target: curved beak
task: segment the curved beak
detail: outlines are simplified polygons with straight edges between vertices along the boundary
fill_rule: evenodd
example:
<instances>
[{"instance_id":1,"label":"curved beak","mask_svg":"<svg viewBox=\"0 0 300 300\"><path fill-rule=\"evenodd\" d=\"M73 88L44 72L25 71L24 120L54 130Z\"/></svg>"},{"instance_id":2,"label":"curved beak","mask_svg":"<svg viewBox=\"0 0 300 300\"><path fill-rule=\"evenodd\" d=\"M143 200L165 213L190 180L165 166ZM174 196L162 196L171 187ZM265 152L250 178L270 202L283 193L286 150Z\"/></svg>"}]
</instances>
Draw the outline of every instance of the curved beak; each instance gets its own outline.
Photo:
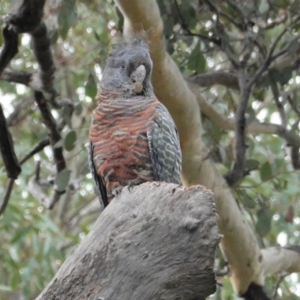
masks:
<instances>
[{"instance_id":1,"label":"curved beak","mask_svg":"<svg viewBox=\"0 0 300 300\"><path fill-rule=\"evenodd\" d=\"M133 82L138 82L142 83L144 80L146 76L146 70L144 65L141 65L133 71L130 76L130 78L131 78Z\"/></svg>"},{"instance_id":2,"label":"curved beak","mask_svg":"<svg viewBox=\"0 0 300 300\"><path fill-rule=\"evenodd\" d=\"M137 93L141 93L143 89L143 82L146 76L146 70L144 65L141 65L133 71L130 76L131 79L133 83L133 90Z\"/></svg>"}]
</instances>

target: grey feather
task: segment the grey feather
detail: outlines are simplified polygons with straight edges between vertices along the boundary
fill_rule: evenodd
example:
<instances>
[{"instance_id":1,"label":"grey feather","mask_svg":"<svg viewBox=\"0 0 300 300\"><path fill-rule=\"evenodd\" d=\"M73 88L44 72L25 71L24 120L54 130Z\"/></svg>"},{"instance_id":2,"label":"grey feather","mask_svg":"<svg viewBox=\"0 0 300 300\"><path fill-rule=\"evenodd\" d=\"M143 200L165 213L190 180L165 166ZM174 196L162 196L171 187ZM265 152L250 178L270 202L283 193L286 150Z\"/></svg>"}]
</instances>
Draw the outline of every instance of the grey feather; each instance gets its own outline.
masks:
<instances>
[{"instance_id":1,"label":"grey feather","mask_svg":"<svg viewBox=\"0 0 300 300\"><path fill-rule=\"evenodd\" d=\"M154 176L154 180L159 181L165 181L165 182L181 184L181 176L182 156L180 146L179 138L177 130L173 120L165 106L161 103L159 103L156 108L158 113L156 117L153 121L153 127L147 134L150 155Z\"/></svg>"}]
</instances>

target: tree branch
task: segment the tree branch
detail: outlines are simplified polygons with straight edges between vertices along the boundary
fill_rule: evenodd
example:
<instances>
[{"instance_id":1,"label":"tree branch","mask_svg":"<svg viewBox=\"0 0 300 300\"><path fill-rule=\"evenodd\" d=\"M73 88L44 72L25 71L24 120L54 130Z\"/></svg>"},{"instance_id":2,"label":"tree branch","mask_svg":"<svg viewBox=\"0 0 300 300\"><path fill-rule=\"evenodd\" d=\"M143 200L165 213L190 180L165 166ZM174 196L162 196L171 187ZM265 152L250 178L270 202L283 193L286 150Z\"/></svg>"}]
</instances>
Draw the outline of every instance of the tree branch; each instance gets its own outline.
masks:
<instances>
[{"instance_id":1,"label":"tree branch","mask_svg":"<svg viewBox=\"0 0 300 300\"><path fill-rule=\"evenodd\" d=\"M10 198L12 190L14 185L15 179L10 179L8 185L7 189L6 187L6 192L2 201L0 208L0 217L3 214L6 208Z\"/></svg>"},{"instance_id":2,"label":"tree branch","mask_svg":"<svg viewBox=\"0 0 300 300\"><path fill-rule=\"evenodd\" d=\"M58 144L61 140L61 135L57 127L56 121L55 120L49 108L46 100L44 97L42 92L34 92L34 94L35 100L38 106L42 116L43 120L43 121L49 132L50 141L53 148L54 159L55 161L57 172L63 171L62 170L66 168L66 163L64 159L62 146L58 146Z\"/></svg>"},{"instance_id":3,"label":"tree branch","mask_svg":"<svg viewBox=\"0 0 300 300\"><path fill-rule=\"evenodd\" d=\"M208 87L212 86L216 84L219 85L223 85L229 88L236 89L234 90L239 90L238 77L234 74L228 72L220 71L213 71L209 72L196 75L186 79L189 83L197 84L201 87Z\"/></svg>"},{"instance_id":4,"label":"tree branch","mask_svg":"<svg viewBox=\"0 0 300 300\"><path fill-rule=\"evenodd\" d=\"M249 81L249 86L251 87L255 84L257 80L267 68L268 68L272 61L273 61L278 57L284 54L285 53L281 53L281 54L274 57L273 56L275 50L280 40L287 31L289 28L290 27L285 27L281 32L275 39L272 43L270 47L270 49L264 61L252 77Z\"/></svg>"},{"instance_id":5,"label":"tree branch","mask_svg":"<svg viewBox=\"0 0 300 300\"><path fill-rule=\"evenodd\" d=\"M299 147L297 146L292 146L291 149L291 160L293 168L296 170L300 169L300 158Z\"/></svg>"},{"instance_id":6,"label":"tree branch","mask_svg":"<svg viewBox=\"0 0 300 300\"><path fill-rule=\"evenodd\" d=\"M214 205L211 192L200 186L185 188L173 184L159 183L146 183L129 190L125 187L120 195L114 199L99 217L90 233L62 266L53 279L37 299L116 299L129 300L152 299L204 299L215 291L216 285L213 271L215 252L220 239L216 222L217 217L214 211Z\"/></svg>"},{"instance_id":7,"label":"tree branch","mask_svg":"<svg viewBox=\"0 0 300 300\"><path fill-rule=\"evenodd\" d=\"M260 258L262 262L262 267L260 276L265 277L268 275L282 274L283 273L290 274L294 272L299 273L300 271L300 246L295 246L281 247L273 247L261 250ZM256 283L251 283L250 287L246 293L242 295L246 300L258 299L263 300L270 300L270 298L266 296L262 286Z\"/></svg>"},{"instance_id":8,"label":"tree branch","mask_svg":"<svg viewBox=\"0 0 300 300\"><path fill-rule=\"evenodd\" d=\"M285 112L284 107L279 98L279 91L278 86L276 82L277 81L272 80L272 76L270 76L270 78L273 82L271 84L271 88L275 103L280 117L281 123L281 124L285 129L287 126L286 116Z\"/></svg>"},{"instance_id":9,"label":"tree branch","mask_svg":"<svg viewBox=\"0 0 300 300\"><path fill-rule=\"evenodd\" d=\"M36 146L27 154L20 160L20 164L22 165L23 164L32 157L36 154L42 151L46 146L50 145L50 141L49 138L46 138L39 142L40 143Z\"/></svg>"},{"instance_id":10,"label":"tree branch","mask_svg":"<svg viewBox=\"0 0 300 300\"><path fill-rule=\"evenodd\" d=\"M59 108L59 105L55 101L55 97L57 96L57 92L55 90L53 85L55 68L53 59L50 47L50 40L47 33L47 26L42 21L37 28L32 34L32 47L37 61L40 67L40 78L42 83L42 87L44 91L50 94L50 98L51 102L54 106L54 107Z\"/></svg>"},{"instance_id":11,"label":"tree branch","mask_svg":"<svg viewBox=\"0 0 300 300\"><path fill-rule=\"evenodd\" d=\"M16 11L9 15L5 20L5 25L3 29L4 45L3 49L0 55L0 76L11 60L18 52L18 34L23 33L30 33L34 31L40 23L42 19L45 0L23 0L23 1Z\"/></svg>"},{"instance_id":12,"label":"tree branch","mask_svg":"<svg viewBox=\"0 0 300 300\"><path fill-rule=\"evenodd\" d=\"M188 83L198 84L201 87L209 87L215 85L222 85L228 88L231 88L235 90L239 90L238 76L235 75L235 74L223 71L208 71L210 72L195 75L189 78L185 78ZM292 70L297 70L299 67L299 59L295 59L292 55L285 55L279 60L275 60L271 65L271 67L279 71L281 71L288 67ZM252 88L260 87L266 85L269 75L264 73L260 78L259 82L256 82L256 85Z\"/></svg>"},{"instance_id":13,"label":"tree branch","mask_svg":"<svg viewBox=\"0 0 300 300\"><path fill-rule=\"evenodd\" d=\"M287 247L274 247L261 250L262 258L263 263L262 268L264 276L268 274L274 274L284 272L291 273L295 272L300 273L300 246L289 246Z\"/></svg>"},{"instance_id":14,"label":"tree branch","mask_svg":"<svg viewBox=\"0 0 300 300\"><path fill-rule=\"evenodd\" d=\"M20 166L14 150L13 142L9 131L7 125L5 117L3 111L1 104L0 106L0 137L1 135L0 142L0 149L3 161L8 178L13 179L17 179L17 178L21 171L21 167Z\"/></svg>"},{"instance_id":15,"label":"tree branch","mask_svg":"<svg viewBox=\"0 0 300 300\"><path fill-rule=\"evenodd\" d=\"M8 17L6 23L11 25L17 33L32 33L37 27L40 23L42 19L43 15L43 11L45 0L23 0L20 6L16 10L16 11L11 13Z\"/></svg>"},{"instance_id":16,"label":"tree branch","mask_svg":"<svg viewBox=\"0 0 300 300\"><path fill-rule=\"evenodd\" d=\"M4 69L18 51L18 34L25 33L31 34L33 51L40 68L39 81L33 83L32 87L36 90L41 90L41 89L50 94L50 99L49 99L54 107L59 108L60 106L55 100L57 93L54 88L53 84L55 67L50 47L50 40L47 33L47 28L42 19L45 0L23 0L18 9L7 17L5 21L6 25L3 30L3 34L5 39L5 45L0 56L0 76L3 78L15 80L22 80L24 84L31 86L30 85L33 78L28 74L23 73L23 79L19 75L17 79L10 76L17 74L6 73L6 76L1 75Z\"/></svg>"},{"instance_id":17,"label":"tree branch","mask_svg":"<svg viewBox=\"0 0 300 300\"><path fill-rule=\"evenodd\" d=\"M32 73L25 72L21 71L15 71L5 70L1 75L0 80L17 83L23 84L27 86L29 86L30 81L31 79Z\"/></svg>"},{"instance_id":18,"label":"tree branch","mask_svg":"<svg viewBox=\"0 0 300 300\"><path fill-rule=\"evenodd\" d=\"M9 25L5 25L2 31L2 32L4 39L4 45L0 55L0 77L2 73L4 69L5 69L12 59L18 52L18 35Z\"/></svg>"},{"instance_id":19,"label":"tree branch","mask_svg":"<svg viewBox=\"0 0 300 300\"><path fill-rule=\"evenodd\" d=\"M224 52L227 56L231 63L235 69L239 69L241 66L241 64L239 60L237 55L227 39L225 32L224 26L220 20L220 12L217 8L211 1L207 0L203 0L203 1L212 12L216 15L215 28L217 34L220 40L220 47Z\"/></svg>"},{"instance_id":20,"label":"tree branch","mask_svg":"<svg viewBox=\"0 0 300 300\"><path fill-rule=\"evenodd\" d=\"M5 21L6 25L3 32L6 39L5 46L0 57L0 75L2 80L8 80L22 83L31 87L34 91L35 100L40 110L45 124L48 129L55 162L57 171L57 175L66 168L66 163L63 154L63 150L59 142L61 142L61 136L55 120L52 115L47 105L44 93L50 94L50 102L54 107L59 108L60 106L55 100L57 93L54 88L53 84L55 67L50 47L50 40L47 33L47 28L42 19L45 0L23 0L21 4L15 12L8 16ZM17 35L21 33L27 33L31 34L33 51L40 68L40 74L30 74L23 72L12 72L6 71L3 75L2 72L17 51L18 42ZM51 209L65 191L55 190L51 199L45 206ZM43 148L48 142L44 141L26 157L24 161L32 155Z\"/></svg>"},{"instance_id":21,"label":"tree branch","mask_svg":"<svg viewBox=\"0 0 300 300\"><path fill-rule=\"evenodd\" d=\"M57 175L66 168L66 164L63 153L63 146L58 144L61 142L61 136L59 131L55 120L53 117L45 99L42 92L37 92L37 90L34 94L36 102L40 110L44 123L48 129L50 141L52 147L54 160L56 167ZM58 201L60 197L65 191L55 190L53 196L50 198L51 200L45 204L47 208L52 209L57 201Z\"/></svg>"},{"instance_id":22,"label":"tree branch","mask_svg":"<svg viewBox=\"0 0 300 300\"><path fill-rule=\"evenodd\" d=\"M9 127L17 125L25 119L34 108L33 107L34 102L32 94L31 96L25 97L22 99L18 100L14 106L14 110L12 112L7 118L7 124Z\"/></svg>"},{"instance_id":23,"label":"tree branch","mask_svg":"<svg viewBox=\"0 0 300 300\"><path fill-rule=\"evenodd\" d=\"M246 161L246 148L247 148L245 140L246 119L245 114L246 112L251 91L251 86L247 83L246 74L242 68L239 72L239 83L241 94L237 110L235 116L235 151L236 155L233 167L224 177L228 185L232 186L244 177L245 173Z\"/></svg>"},{"instance_id":24,"label":"tree branch","mask_svg":"<svg viewBox=\"0 0 300 300\"><path fill-rule=\"evenodd\" d=\"M21 165L23 164L34 155L39 152L43 150L46 146L50 144L50 143L49 139L44 139L31 151L22 159L20 160L19 164ZM2 202L0 209L0 217L2 213L3 214L6 208L9 201L10 197L14 184L14 179L10 179L9 184L6 190L6 193ZM42 196L39 193L38 197Z\"/></svg>"},{"instance_id":25,"label":"tree branch","mask_svg":"<svg viewBox=\"0 0 300 300\"><path fill-rule=\"evenodd\" d=\"M300 137L292 133L293 132L286 129L282 126L277 124L267 123L253 122L246 125L245 133L250 134L273 134L278 136L284 139L289 145L293 146L300 147ZM189 84L190 89L193 91L202 113L206 116L219 127L228 130L235 130L235 124L234 120L224 116L224 115L217 112L214 108L201 94L199 91L199 87L193 84Z\"/></svg>"},{"instance_id":26,"label":"tree branch","mask_svg":"<svg viewBox=\"0 0 300 300\"><path fill-rule=\"evenodd\" d=\"M203 40L214 43L216 45L220 46L220 40L215 38L204 35L199 33L195 33L191 32L191 31L186 23L186 22L182 15L178 4L176 0L173 0L174 4L177 14L178 14L182 29L186 32L186 35L191 36L197 37Z\"/></svg>"}]
</instances>

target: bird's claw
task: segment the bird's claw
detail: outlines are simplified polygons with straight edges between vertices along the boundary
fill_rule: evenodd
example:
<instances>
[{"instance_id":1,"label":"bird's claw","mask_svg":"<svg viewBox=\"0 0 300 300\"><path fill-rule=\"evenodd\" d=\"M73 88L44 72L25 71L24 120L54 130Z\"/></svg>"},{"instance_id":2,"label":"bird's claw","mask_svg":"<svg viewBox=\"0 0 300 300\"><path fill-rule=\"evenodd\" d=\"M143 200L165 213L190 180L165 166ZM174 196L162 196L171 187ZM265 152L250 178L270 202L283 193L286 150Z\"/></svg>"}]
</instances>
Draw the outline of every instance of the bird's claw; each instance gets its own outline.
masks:
<instances>
[{"instance_id":1,"label":"bird's claw","mask_svg":"<svg viewBox=\"0 0 300 300\"><path fill-rule=\"evenodd\" d=\"M112 194L114 197L118 196L121 192L123 188L123 186L118 186L120 187L117 187L112 190Z\"/></svg>"}]
</instances>

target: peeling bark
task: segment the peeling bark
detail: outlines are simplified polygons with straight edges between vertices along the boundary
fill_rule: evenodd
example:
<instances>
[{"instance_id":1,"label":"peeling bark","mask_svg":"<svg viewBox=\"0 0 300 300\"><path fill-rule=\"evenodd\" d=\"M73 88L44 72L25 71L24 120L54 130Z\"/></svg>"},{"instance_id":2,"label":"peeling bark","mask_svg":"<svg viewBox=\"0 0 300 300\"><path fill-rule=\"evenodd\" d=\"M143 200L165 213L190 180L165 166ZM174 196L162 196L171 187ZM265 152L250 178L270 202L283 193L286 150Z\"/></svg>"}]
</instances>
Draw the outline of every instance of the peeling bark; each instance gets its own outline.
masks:
<instances>
[{"instance_id":1,"label":"peeling bark","mask_svg":"<svg viewBox=\"0 0 300 300\"><path fill-rule=\"evenodd\" d=\"M216 222L217 216L214 211L213 193L201 186L186 188L173 184L159 183L155 182L140 185L129 190L125 187L121 194L114 199L97 220L94 227L57 273L53 280L37 299L112 299L116 300L190 299L204 299L215 291L215 277L213 272L215 252L220 239Z\"/></svg>"}]
</instances>

